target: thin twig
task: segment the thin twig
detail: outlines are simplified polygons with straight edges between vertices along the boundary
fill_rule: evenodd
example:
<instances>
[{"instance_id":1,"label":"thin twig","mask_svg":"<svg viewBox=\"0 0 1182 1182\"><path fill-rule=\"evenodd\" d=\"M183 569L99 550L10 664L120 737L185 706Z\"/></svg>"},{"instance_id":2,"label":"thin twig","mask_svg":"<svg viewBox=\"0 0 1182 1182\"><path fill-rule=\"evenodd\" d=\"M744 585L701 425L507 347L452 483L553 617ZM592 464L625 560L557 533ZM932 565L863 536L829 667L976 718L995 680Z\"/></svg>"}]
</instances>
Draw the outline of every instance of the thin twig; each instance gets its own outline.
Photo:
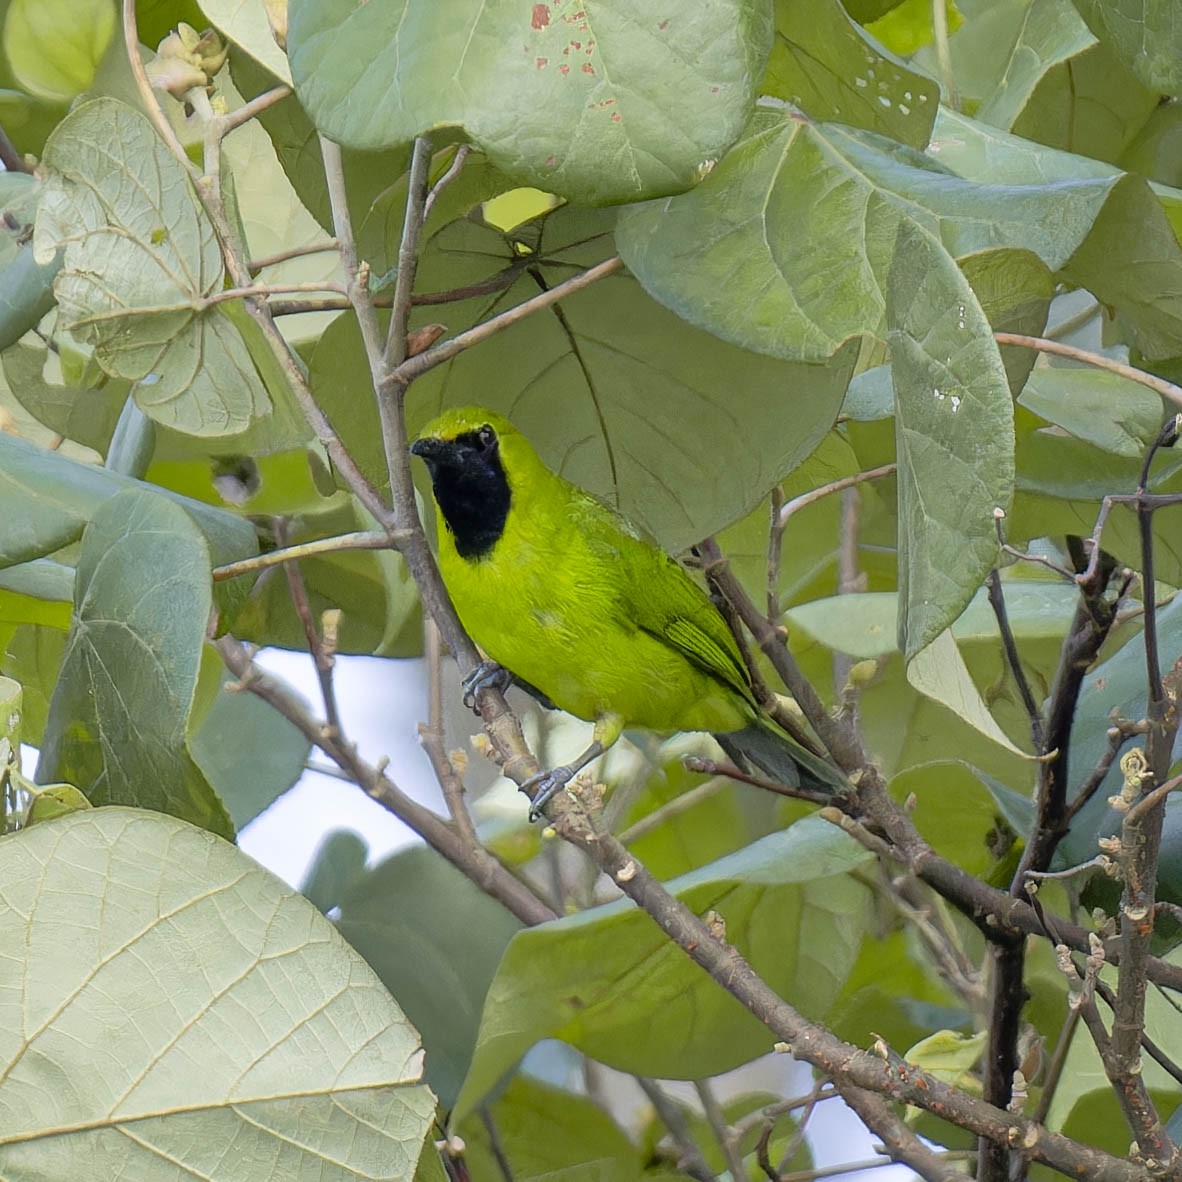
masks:
<instances>
[{"instance_id":1,"label":"thin twig","mask_svg":"<svg viewBox=\"0 0 1182 1182\"><path fill-rule=\"evenodd\" d=\"M295 259L319 253L336 252L340 246L334 238L322 241L293 247L268 255L249 259L246 264L249 271L256 273L267 268Z\"/></svg>"},{"instance_id":2,"label":"thin twig","mask_svg":"<svg viewBox=\"0 0 1182 1182\"><path fill-rule=\"evenodd\" d=\"M190 160L171 123L164 113L140 56L136 9L136 0L123 0L122 9L124 39L132 74L141 97L146 114L159 136L195 182L201 175L200 169Z\"/></svg>"},{"instance_id":3,"label":"thin twig","mask_svg":"<svg viewBox=\"0 0 1182 1182\"><path fill-rule=\"evenodd\" d=\"M865 482L883 478L897 472L897 464L892 463L864 471L834 481L786 501L780 509L776 520L779 527L783 529L794 514L824 498L835 493L844 491Z\"/></svg>"},{"instance_id":4,"label":"thin twig","mask_svg":"<svg viewBox=\"0 0 1182 1182\"><path fill-rule=\"evenodd\" d=\"M989 574L986 581L988 596L999 630L1005 655L1028 717L1031 732L1033 749L1036 755L1044 755L1044 743L1043 720L1022 667L1014 636L1009 623L999 571L995 567Z\"/></svg>"},{"instance_id":5,"label":"thin twig","mask_svg":"<svg viewBox=\"0 0 1182 1182\"><path fill-rule=\"evenodd\" d=\"M354 748L333 735L282 682L254 664L248 649L230 635L224 635L213 642L227 667L236 677L241 690L248 691L268 702L329 758L351 776L367 794L403 822L472 880L482 891L498 901L526 925L534 925L555 918L555 913L483 847L471 848L451 825L398 789L382 769L363 760Z\"/></svg>"},{"instance_id":6,"label":"thin twig","mask_svg":"<svg viewBox=\"0 0 1182 1182\"><path fill-rule=\"evenodd\" d=\"M0 161L5 171L12 173L30 173L34 171L14 146L3 127L0 127Z\"/></svg>"},{"instance_id":7,"label":"thin twig","mask_svg":"<svg viewBox=\"0 0 1182 1182\"><path fill-rule=\"evenodd\" d=\"M1165 379L1099 354L1050 339L1006 332L994 332L994 338L999 344L1023 346L1042 352L1068 358L1101 368L1147 387L1178 406L1182 406L1182 388Z\"/></svg>"},{"instance_id":8,"label":"thin twig","mask_svg":"<svg viewBox=\"0 0 1182 1182\"><path fill-rule=\"evenodd\" d=\"M317 674L324 706L327 727L331 729L333 736L344 740L333 680L334 656L325 640L320 635L313 617L306 588L298 562L293 560L284 564L284 572L292 605L304 631L309 651ZM275 521L275 536L282 547L286 544L287 522L280 518Z\"/></svg>"},{"instance_id":9,"label":"thin twig","mask_svg":"<svg viewBox=\"0 0 1182 1182\"><path fill-rule=\"evenodd\" d=\"M460 174L471 151L471 146L465 142L458 147L451 163L444 173L431 188L424 203L422 218L424 223L428 219L435 204L442 193Z\"/></svg>"},{"instance_id":10,"label":"thin twig","mask_svg":"<svg viewBox=\"0 0 1182 1182\"><path fill-rule=\"evenodd\" d=\"M212 577L215 582L250 574L290 561L318 556L323 554L361 550L387 549L396 544L401 536L396 532L361 531L296 544L249 558L213 568Z\"/></svg>"},{"instance_id":11,"label":"thin twig","mask_svg":"<svg viewBox=\"0 0 1182 1182\"><path fill-rule=\"evenodd\" d=\"M408 383L434 367L447 361L458 354L535 313L619 270L623 264L619 257L614 256L602 262L474 327L402 363L390 376L390 381Z\"/></svg>"},{"instance_id":12,"label":"thin twig","mask_svg":"<svg viewBox=\"0 0 1182 1182\"><path fill-rule=\"evenodd\" d=\"M438 627L432 618L426 616L423 623L428 671L428 721L419 731L421 744L432 764L452 821L461 837L474 848L480 844L467 807L463 782L445 748L443 722L442 687L442 649Z\"/></svg>"},{"instance_id":13,"label":"thin twig","mask_svg":"<svg viewBox=\"0 0 1182 1182\"><path fill-rule=\"evenodd\" d=\"M701 1079L694 1081L693 1085L700 1101L705 1118L722 1150L731 1179L742 1179L745 1174L742 1157L732 1139L730 1126L708 1080Z\"/></svg>"},{"instance_id":14,"label":"thin twig","mask_svg":"<svg viewBox=\"0 0 1182 1182\"><path fill-rule=\"evenodd\" d=\"M511 1167L504 1150L494 1118L488 1105L480 1107L480 1116L489 1140L490 1151L501 1173L503 1182L515 1182Z\"/></svg>"},{"instance_id":15,"label":"thin twig","mask_svg":"<svg viewBox=\"0 0 1182 1182\"><path fill-rule=\"evenodd\" d=\"M381 365L384 374L396 369L407 357L407 338L411 300L418 263L420 237L425 219L428 196L428 177L432 154L430 139L420 135L414 141L408 177L408 196L399 249L392 309ZM378 394L381 399L388 391L379 384Z\"/></svg>"},{"instance_id":16,"label":"thin twig","mask_svg":"<svg viewBox=\"0 0 1182 1182\"><path fill-rule=\"evenodd\" d=\"M678 1169L701 1182L716 1182L716 1176L709 1166L694 1139L684 1112L660 1087L656 1081L637 1075L636 1081L649 1100L661 1121L668 1131L678 1154L676 1165Z\"/></svg>"}]
</instances>

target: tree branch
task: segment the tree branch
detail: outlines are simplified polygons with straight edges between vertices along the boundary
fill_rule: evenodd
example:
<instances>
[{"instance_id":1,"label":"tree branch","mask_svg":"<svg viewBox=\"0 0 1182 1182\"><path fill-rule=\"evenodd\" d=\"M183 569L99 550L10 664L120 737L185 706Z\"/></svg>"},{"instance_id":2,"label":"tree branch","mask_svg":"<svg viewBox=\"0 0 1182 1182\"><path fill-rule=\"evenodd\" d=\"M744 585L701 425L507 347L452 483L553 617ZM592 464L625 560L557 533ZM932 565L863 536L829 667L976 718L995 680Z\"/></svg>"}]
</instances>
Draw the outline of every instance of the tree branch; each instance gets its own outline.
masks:
<instances>
[{"instance_id":1,"label":"tree branch","mask_svg":"<svg viewBox=\"0 0 1182 1182\"><path fill-rule=\"evenodd\" d=\"M246 647L228 634L212 642L243 689L266 701L293 724L311 742L352 777L368 795L411 828L483 890L524 923L532 926L555 918L555 913L483 847L470 847L453 827L398 789L380 767L374 767L362 759L355 750L326 728L284 684L254 664Z\"/></svg>"}]
</instances>

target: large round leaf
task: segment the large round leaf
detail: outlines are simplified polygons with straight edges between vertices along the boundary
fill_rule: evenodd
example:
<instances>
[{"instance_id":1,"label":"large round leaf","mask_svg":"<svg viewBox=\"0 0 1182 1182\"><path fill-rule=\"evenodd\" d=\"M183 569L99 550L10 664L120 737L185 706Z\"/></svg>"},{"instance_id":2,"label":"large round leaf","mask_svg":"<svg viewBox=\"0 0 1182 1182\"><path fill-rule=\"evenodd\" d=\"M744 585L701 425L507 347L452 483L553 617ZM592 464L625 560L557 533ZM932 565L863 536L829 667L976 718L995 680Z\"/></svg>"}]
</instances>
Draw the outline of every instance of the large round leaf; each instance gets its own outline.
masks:
<instances>
[{"instance_id":1,"label":"large round leaf","mask_svg":"<svg viewBox=\"0 0 1182 1182\"><path fill-rule=\"evenodd\" d=\"M285 1182L291 1180L408 1179L433 1118L433 1097L419 1082L422 1061L417 1035L371 970L311 905L229 844L173 818L121 808L103 808L52 820L0 841L0 1108L0 1175L26 1179L119 1178L129 1182L218 1177L219 1182Z\"/></svg>"}]
</instances>

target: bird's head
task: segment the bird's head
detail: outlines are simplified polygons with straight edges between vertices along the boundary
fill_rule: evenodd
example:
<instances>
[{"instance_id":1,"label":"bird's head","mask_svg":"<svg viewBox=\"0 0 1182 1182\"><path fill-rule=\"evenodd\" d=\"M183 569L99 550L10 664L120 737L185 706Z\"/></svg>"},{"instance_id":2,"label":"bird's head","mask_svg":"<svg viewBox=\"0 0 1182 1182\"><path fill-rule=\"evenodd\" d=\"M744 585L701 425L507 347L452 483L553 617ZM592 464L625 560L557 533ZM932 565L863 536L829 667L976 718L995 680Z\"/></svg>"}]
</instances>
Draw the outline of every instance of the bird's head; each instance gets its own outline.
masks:
<instances>
[{"instance_id":1,"label":"bird's head","mask_svg":"<svg viewBox=\"0 0 1182 1182\"><path fill-rule=\"evenodd\" d=\"M502 534L519 477L539 462L530 445L506 418L484 408L471 407L449 410L428 424L410 450L427 464L440 514L462 558L486 557Z\"/></svg>"},{"instance_id":2,"label":"bird's head","mask_svg":"<svg viewBox=\"0 0 1182 1182\"><path fill-rule=\"evenodd\" d=\"M500 469L503 476L503 462L501 456L501 439L510 436L521 438L508 419L482 407L467 407L446 411L427 425L411 448L411 452L424 460L434 480L441 471L477 473Z\"/></svg>"}]
</instances>

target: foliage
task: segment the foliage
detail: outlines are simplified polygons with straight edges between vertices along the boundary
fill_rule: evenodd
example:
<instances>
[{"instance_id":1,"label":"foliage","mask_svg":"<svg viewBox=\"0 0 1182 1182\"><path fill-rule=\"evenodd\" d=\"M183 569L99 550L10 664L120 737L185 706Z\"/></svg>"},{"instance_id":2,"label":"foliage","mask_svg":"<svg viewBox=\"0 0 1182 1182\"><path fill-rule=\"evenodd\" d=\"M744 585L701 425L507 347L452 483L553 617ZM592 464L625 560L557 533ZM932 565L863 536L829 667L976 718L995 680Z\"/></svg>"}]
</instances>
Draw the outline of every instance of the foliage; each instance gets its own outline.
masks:
<instances>
[{"instance_id":1,"label":"foliage","mask_svg":"<svg viewBox=\"0 0 1182 1182\"><path fill-rule=\"evenodd\" d=\"M842 1094L893 1155L927 1178L953 1178L970 1147L978 1178L1177 1176L1182 813L1171 795L1182 640L1181 463L1172 449L1182 367L1182 28L1171 0L877 0L641 2L218 0L0 0L0 369L0 761L6 830L0 841L0 1175L7 1177L465 1177L773 1176L810 1168L807 1121L817 1103ZM609 794L557 801L546 832L462 797L468 757L449 752L437 707L422 735L451 814L435 816L357 754L331 688L336 655L426 656L435 689L444 683L430 616L465 674L477 658L442 594L417 513L408 440L443 407L475 402L511 416L553 468L612 503L705 576L745 632L758 674L795 698L799 726L852 779L826 802L726 779L707 740L631 734L599 768ZM356 837L327 839L299 897L237 852L234 835L294 784L314 746L426 843L371 869ZM709 1077L788 1049L817 1071L813 1093L715 1097ZM520 784L536 765L498 691L477 694L492 754ZM323 694L314 708L256 666L249 645L307 649ZM637 1076L654 1108L629 1124L603 1100L608 1069ZM547 756L568 740L545 719L530 723ZM41 749L34 783L17 766L21 740ZM698 1084L688 1108L652 1076Z\"/></svg>"}]
</instances>

